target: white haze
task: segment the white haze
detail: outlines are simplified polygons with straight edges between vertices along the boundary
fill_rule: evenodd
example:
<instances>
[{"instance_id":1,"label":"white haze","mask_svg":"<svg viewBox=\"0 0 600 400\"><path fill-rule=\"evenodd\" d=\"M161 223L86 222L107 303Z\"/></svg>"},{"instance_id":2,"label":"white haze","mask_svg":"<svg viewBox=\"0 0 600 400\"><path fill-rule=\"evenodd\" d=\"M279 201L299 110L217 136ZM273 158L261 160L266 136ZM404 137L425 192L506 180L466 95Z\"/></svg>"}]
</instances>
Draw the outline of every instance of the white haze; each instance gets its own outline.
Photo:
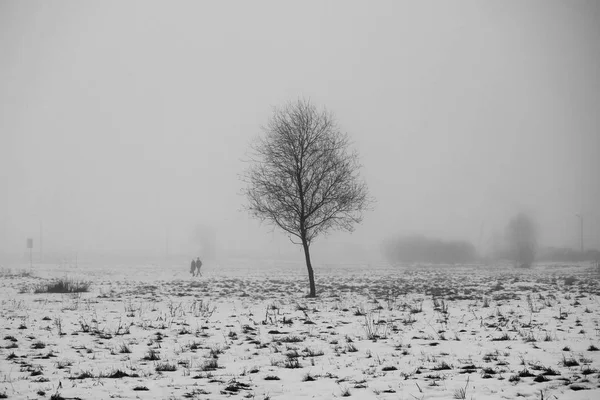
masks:
<instances>
[{"instance_id":1,"label":"white haze","mask_svg":"<svg viewBox=\"0 0 600 400\"><path fill-rule=\"evenodd\" d=\"M269 255L301 251L277 232L250 219L242 209L239 175L248 146L270 115L273 107L302 96L335 112L342 129L350 134L364 166L363 174L377 202L353 234L335 233L315 243L316 254L341 259L350 248L376 256L382 239L396 233L418 233L441 238L469 240L483 250L494 231L502 232L510 217L521 210L532 213L539 223L542 245L579 246L579 213L583 214L586 247L600 247L600 3L593 1L446 1L148 2L2 1L0 9L0 254L23 253L27 236L38 242L41 223L45 252L65 252L163 255L167 250L175 254L197 254L193 231L198 224L216 229L219 254Z\"/></svg>"}]
</instances>

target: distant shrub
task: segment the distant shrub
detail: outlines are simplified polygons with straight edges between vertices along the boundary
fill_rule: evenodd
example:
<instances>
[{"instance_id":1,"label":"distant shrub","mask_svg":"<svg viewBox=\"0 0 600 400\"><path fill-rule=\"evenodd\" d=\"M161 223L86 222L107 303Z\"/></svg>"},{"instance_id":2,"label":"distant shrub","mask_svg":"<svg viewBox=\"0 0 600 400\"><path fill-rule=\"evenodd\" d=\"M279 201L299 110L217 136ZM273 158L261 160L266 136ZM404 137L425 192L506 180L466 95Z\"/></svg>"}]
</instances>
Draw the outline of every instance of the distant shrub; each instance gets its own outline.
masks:
<instances>
[{"instance_id":1,"label":"distant shrub","mask_svg":"<svg viewBox=\"0 0 600 400\"><path fill-rule=\"evenodd\" d=\"M358 350L356 346L354 344L350 343L346 345L346 351L351 353L354 352L358 352ZM324 354L321 350L320 353L317 355L322 355Z\"/></svg>"},{"instance_id":2,"label":"distant shrub","mask_svg":"<svg viewBox=\"0 0 600 400\"><path fill-rule=\"evenodd\" d=\"M308 372L303 376L302 381L302 382L306 382L315 381L316 379L312 374L311 376L310 372Z\"/></svg>"},{"instance_id":3,"label":"distant shrub","mask_svg":"<svg viewBox=\"0 0 600 400\"><path fill-rule=\"evenodd\" d=\"M215 346L212 346L209 352L211 357L216 358L218 358L219 355L223 353L223 348L217 345L213 345Z\"/></svg>"},{"instance_id":4,"label":"distant shrub","mask_svg":"<svg viewBox=\"0 0 600 400\"><path fill-rule=\"evenodd\" d=\"M285 336L278 338L277 342L288 343L296 343L304 341L304 338L299 336L298 336L288 335L290 336Z\"/></svg>"},{"instance_id":5,"label":"distant shrub","mask_svg":"<svg viewBox=\"0 0 600 400\"><path fill-rule=\"evenodd\" d=\"M155 361L160 360L160 357L158 352L154 349L149 349L146 355L146 356L143 357L143 360L150 361Z\"/></svg>"},{"instance_id":6,"label":"distant shrub","mask_svg":"<svg viewBox=\"0 0 600 400\"><path fill-rule=\"evenodd\" d=\"M90 282L80 281L75 280L70 278L64 278L57 281L49 283L39 285L34 288L34 293L75 293L88 292L90 287Z\"/></svg>"},{"instance_id":7,"label":"distant shrub","mask_svg":"<svg viewBox=\"0 0 600 400\"><path fill-rule=\"evenodd\" d=\"M341 396L344 397L350 397L351 395L350 388L348 387L342 387L341 390Z\"/></svg>"},{"instance_id":8,"label":"distant shrub","mask_svg":"<svg viewBox=\"0 0 600 400\"><path fill-rule=\"evenodd\" d=\"M563 358L562 365L565 367L571 367L578 366L580 365L578 361L573 358L571 358L567 359L563 353Z\"/></svg>"},{"instance_id":9,"label":"distant shrub","mask_svg":"<svg viewBox=\"0 0 600 400\"><path fill-rule=\"evenodd\" d=\"M586 261L597 262L600 258L600 250L594 249L588 249L583 253L579 250L568 248L547 247L540 249L539 261L556 262L582 262Z\"/></svg>"},{"instance_id":10,"label":"distant shrub","mask_svg":"<svg viewBox=\"0 0 600 400\"><path fill-rule=\"evenodd\" d=\"M564 284L568 286L572 285L578 280L573 276L569 276L564 279Z\"/></svg>"},{"instance_id":11,"label":"distant shrub","mask_svg":"<svg viewBox=\"0 0 600 400\"><path fill-rule=\"evenodd\" d=\"M441 363L433 367L432 366L432 370L438 371L439 370L451 370L452 368L452 366L451 366L444 361L441 362Z\"/></svg>"},{"instance_id":12,"label":"distant shrub","mask_svg":"<svg viewBox=\"0 0 600 400\"><path fill-rule=\"evenodd\" d=\"M119 348L119 353L131 353L131 349L130 348L127 344L123 343L122 343Z\"/></svg>"},{"instance_id":13,"label":"distant shrub","mask_svg":"<svg viewBox=\"0 0 600 400\"><path fill-rule=\"evenodd\" d=\"M0 277L6 278L13 277L29 277L33 276L32 272L31 271L26 269L14 270L10 268L6 268L2 267L1 269L0 267Z\"/></svg>"},{"instance_id":14,"label":"distant shrub","mask_svg":"<svg viewBox=\"0 0 600 400\"><path fill-rule=\"evenodd\" d=\"M200 368L201 371L213 371L219 368L217 359L215 357L204 362L202 366Z\"/></svg>"},{"instance_id":15,"label":"distant shrub","mask_svg":"<svg viewBox=\"0 0 600 400\"><path fill-rule=\"evenodd\" d=\"M316 350L306 347L303 351L304 354L309 357L323 356L324 354L325 353L321 350Z\"/></svg>"},{"instance_id":16,"label":"distant shrub","mask_svg":"<svg viewBox=\"0 0 600 400\"><path fill-rule=\"evenodd\" d=\"M395 263L399 262L412 263L418 262L438 264L462 264L476 262L478 258L475 248L472 244L465 241L446 241L419 236L410 236L406 237L399 237L389 240L384 243L383 250L387 259L391 262Z\"/></svg>"},{"instance_id":17,"label":"distant shrub","mask_svg":"<svg viewBox=\"0 0 600 400\"><path fill-rule=\"evenodd\" d=\"M494 341L510 341L511 339L507 332L504 332L501 336L492 338L491 340Z\"/></svg>"},{"instance_id":18,"label":"distant shrub","mask_svg":"<svg viewBox=\"0 0 600 400\"><path fill-rule=\"evenodd\" d=\"M287 368L291 369L300 368L302 367L299 361L300 356L298 352L294 350L287 352L286 354L286 358L284 362L284 367Z\"/></svg>"},{"instance_id":19,"label":"distant shrub","mask_svg":"<svg viewBox=\"0 0 600 400\"><path fill-rule=\"evenodd\" d=\"M70 377L69 379L76 380L80 380L94 378L94 376L91 371L87 370L79 372L79 375L75 375Z\"/></svg>"},{"instance_id":20,"label":"distant shrub","mask_svg":"<svg viewBox=\"0 0 600 400\"><path fill-rule=\"evenodd\" d=\"M46 345L41 341L36 341L30 346L34 349L41 349L45 348Z\"/></svg>"},{"instance_id":21,"label":"distant shrub","mask_svg":"<svg viewBox=\"0 0 600 400\"><path fill-rule=\"evenodd\" d=\"M118 379L126 377L139 377L139 375L134 373L135 374L130 374L119 369L116 369L107 374L103 374L102 377L116 379ZM176 369L171 369L174 370Z\"/></svg>"},{"instance_id":22,"label":"distant shrub","mask_svg":"<svg viewBox=\"0 0 600 400\"><path fill-rule=\"evenodd\" d=\"M162 363L160 363L156 365L155 369L157 372L170 371L175 371L177 370L177 366L174 364L166 362Z\"/></svg>"}]
</instances>

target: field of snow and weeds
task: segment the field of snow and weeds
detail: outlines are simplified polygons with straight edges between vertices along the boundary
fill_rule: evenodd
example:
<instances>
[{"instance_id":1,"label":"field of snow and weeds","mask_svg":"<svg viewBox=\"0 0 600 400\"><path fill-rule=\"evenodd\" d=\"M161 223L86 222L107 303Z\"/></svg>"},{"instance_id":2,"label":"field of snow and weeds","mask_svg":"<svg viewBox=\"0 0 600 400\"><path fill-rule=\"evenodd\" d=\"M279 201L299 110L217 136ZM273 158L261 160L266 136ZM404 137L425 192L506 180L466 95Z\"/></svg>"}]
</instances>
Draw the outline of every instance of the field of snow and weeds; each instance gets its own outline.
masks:
<instances>
[{"instance_id":1,"label":"field of snow and weeds","mask_svg":"<svg viewBox=\"0 0 600 400\"><path fill-rule=\"evenodd\" d=\"M325 399L348 396L360 399L518 399L600 399L600 274L590 266L539 266L525 271L507 267L425 267L408 269L359 265L316 267L319 299L306 299L307 279L302 264L247 262L203 266L203 277L191 278L187 266L128 265L67 267L47 265L23 268L0 268L0 398L104 399L108 398L205 399L225 398L276 399L308 398ZM43 293L59 280L67 287L89 291L69 294Z\"/></svg>"}]
</instances>

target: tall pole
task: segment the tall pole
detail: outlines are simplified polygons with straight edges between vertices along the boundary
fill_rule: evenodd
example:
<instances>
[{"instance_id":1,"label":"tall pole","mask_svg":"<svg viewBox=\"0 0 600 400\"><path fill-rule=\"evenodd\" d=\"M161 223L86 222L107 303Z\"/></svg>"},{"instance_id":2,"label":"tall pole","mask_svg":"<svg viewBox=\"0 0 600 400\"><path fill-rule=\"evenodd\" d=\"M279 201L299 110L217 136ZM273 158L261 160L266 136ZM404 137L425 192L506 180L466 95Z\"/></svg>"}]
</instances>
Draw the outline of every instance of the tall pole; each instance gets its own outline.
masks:
<instances>
[{"instance_id":1,"label":"tall pole","mask_svg":"<svg viewBox=\"0 0 600 400\"><path fill-rule=\"evenodd\" d=\"M580 219L580 249L582 256L584 252L583 233L583 219L582 215L578 213L578 214L575 215Z\"/></svg>"},{"instance_id":2,"label":"tall pole","mask_svg":"<svg viewBox=\"0 0 600 400\"><path fill-rule=\"evenodd\" d=\"M583 218L581 214L580 217L580 236L581 252L583 255L584 251L584 244L583 237L584 233L583 228Z\"/></svg>"},{"instance_id":3,"label":"tall pole","mask_svg":"<svg viewBox=\"0 0 600 400\"><path fill-rule=\"evenodd\" d=\"M165 254L167 261L169 258L169 231L167 227L165 230Z\"/></svg>"},{"instance_id":4,"label":"tall pole","mask_svg":"<svg viewBox=\"0 0 600 400\"><path fill-rule=\"evenodd\" d=\"M43 262L43 227L42 220L40 220L40 234L39 232L40 238L40 263Z\"/></svg>"}]
</instances>

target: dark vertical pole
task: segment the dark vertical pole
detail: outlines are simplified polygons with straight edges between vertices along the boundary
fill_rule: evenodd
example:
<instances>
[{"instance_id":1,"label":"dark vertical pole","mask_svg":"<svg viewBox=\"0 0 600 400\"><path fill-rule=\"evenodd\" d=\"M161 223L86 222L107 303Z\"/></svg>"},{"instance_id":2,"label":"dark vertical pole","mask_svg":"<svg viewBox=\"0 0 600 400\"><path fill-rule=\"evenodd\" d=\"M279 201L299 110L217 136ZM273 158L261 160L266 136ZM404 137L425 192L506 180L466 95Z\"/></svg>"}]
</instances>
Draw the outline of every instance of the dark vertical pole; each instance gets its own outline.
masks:
<instances>
[{"instance_id":1,"label":"dark vertical pole","mask_svg":"<svg viewBox=\"0 0 600 400\"><path fill-rule=\"evenodd\" d=\"M583 218L581 214L580 217L580 234L581 252L583 256L584 250L583 233Z\"/></svg>"},{"instance_id":2,"label":"dark vertical pole","mask_svg":"<svg viewBox=\"0 0 600 400\"><path fill-rule=\"evenodd\" d=\"M40 222L40 263L43 262L43 225L41 219Z\"/></svg>"},{"instance_id":3,"label":"dark vertical pole","mask_svg":"<svg viewBox=\"0 0 600 400\"><path fill-rule=\"evenodd\" d=\"M169 233L168 228L166 228L165 233L165 256L168 261L169 258Z\"/></svg>"},{"instance_id":4,"label":"dark vertical pole","mask_svg":"<svg viewBox=\"0 0 600 400\"><path fill-rule=\"evenodd\" d=\"M583 215L580 213L576 214L576 215L580 220L580 247L581 255L583 256L584 251L583 236Z\"/></svg>"}]
</instances>

